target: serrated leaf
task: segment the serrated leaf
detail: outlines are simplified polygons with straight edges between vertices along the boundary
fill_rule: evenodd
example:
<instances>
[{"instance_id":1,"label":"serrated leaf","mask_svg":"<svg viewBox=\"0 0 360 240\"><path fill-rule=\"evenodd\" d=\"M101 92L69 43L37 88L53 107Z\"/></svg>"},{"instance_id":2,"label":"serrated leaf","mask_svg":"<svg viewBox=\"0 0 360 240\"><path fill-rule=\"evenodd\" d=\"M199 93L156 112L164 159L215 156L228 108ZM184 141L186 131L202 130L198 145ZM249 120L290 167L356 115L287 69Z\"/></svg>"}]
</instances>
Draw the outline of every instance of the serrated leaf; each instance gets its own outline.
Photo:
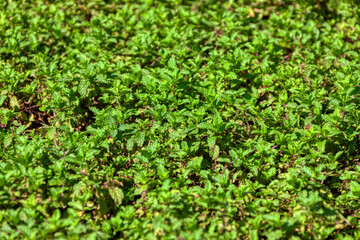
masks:
<instances>
[{"instance_id":1,"label":"serrated leaf","mask_svg":"<svg viewBox=\"0 0 360 240\"><path fill-rule=\"evenodd\" d=\"M212 148L215 146L217 137L215 136L211 136L213 137L208 137L207 140L209 147Z\"/></svg>"},{"instance_id":2,"label":"serrated leaf","mask_svg":"<svg viewBox=\"0 0 360 240\"><path fill-rule=\"evenodd\" d=\"M360 184L358 182L352 181L351 181L350 185L351 191L355 193L356 192L358 194L360 194ZM360 195L359 196L360 198Z\"/></svg>"},{"instance_id":3,"label":"serrated leaf","mask_svg":"<svg viewBox=\"0 0 360 240\"><path fill-rule=\"evenodd\" d=\"M128 151L132 151L132 150L134 146L134 139L130 138L130 140L129 138L126 144L126 147Z\"/></svg>"},{"instance_id":4,"label":"serrated leaf","mask_svg":"<svg viewBox=\"0 0 360 240\"><path fill-rule=\"evenodd\" d=\"M87 80L82 80L78 86L78 92L79 92L81 97L85 97L87 94L87 90L90 86L91 85L90 82L86 81Z\"/></svg>"},{"instance_id":5,"label":"serrated leaf","mask_svg":"<svg viewBox=\"0 0 360 240\"><path fill-rule=\"evenodd\" d=\"M175 57L171 57L168 62L168 67L173 70L177 69L177 67Z\"/></svg>"},{"instance_id":6,"label":"serrated leaf","mask_svg":"<svg viewBox=\"0 0 360 240\"><path fill-rule=\"evenodd\" d=\"M230 72L230 73L226 75L226 77L232 80L234 80L238 78L236 74L234 72Z\"/></svg>"},{"instance_id":7,"label":"serrated leaf","mask_svg":"<svg viewBox=\"0 0 360 240\"><path fill-rule=\"evenodd\" d=\"M280 220L280 215L281 214L274 212L269 214L265 214L264 213L263 218L269 221L275 222L279 222Z\"/></svg>"},{"instance_id":8,"label":"serrated leaf","mask_svg":"<svg viewBox=\"0 0 360 240\"><path fill-rule=\"evenodd\" d=\"M141 132L137 135L136 140L136 142L139 147L142 147L145 141L145 136L146 136L145 132Z\"/></svg>"},{"instance_id":9,"label":"serrated leaf","mask_svg":"<svg viewBox=\"0 0 360 240\"><path fill-rule=\"evenodd\" d=\"M2 93L1 91L0 100L0 106L3 105L3 104L7 98L7 91L3 91Z\"/></svg>"},{"instance_id":10,"label":"serrated leaf","mask_svg":"<svg viewBox=\"0 0 360 240\"><path fill-rule=\"evenodd\" d=\"M10 106L13 110L17 110L20 109L20 104L16 96L11 96L10 99Z\"/></svg>"},{"instance_id":11,"label":"serrated leaf","mask_svg":"<svg viewBox=\"0 0 360 240\"><path fill-rule=\"evenodd\" d=\"M198 128L203 129L213 130L213 128L212 124L204 122L199 124L198 123Z\"/></svg>"},{"instance_id":12,"label":"serrated leaf","mask_svg":"<svg viewBox=\"0 0 360 240\"><path fill-rule=\"evenodd\" d=\"M212 148L212 155L213 157L211 158L215 159L218 158L220 150L220 148L217 144L216 146Z\"/></svg>"},{"instance_id":13,"label":"serrated leaf","mask_svg":"<svg viewBox=\"0 0 360 240\"><path fill-rule=\"evenodd\" d=\"M203 157L201 156L199 157L195 157L190 160L187 165L187 168L189 168L193 170L197 170L196 171L200 170L202 161L203 161Z\"/></svg>"},{"instance_id":14,"label":"serrated leaf","mask_svg":"<svg viewBox=\"0 0 360 240\"><path fill-rule=\"evenodd\" d=\"M83 208L83 206L80 201L73 201L67 204L70 204L68 205L75 209L81 211Z\"/></svg>"},{"instance_id":15,"label":"serrated leaf","mask_svg":"<svg viewBox=\"0 0 360 240\"><path fill-rule=\"evenodd\" d=\"M312 168L306 166L305 165L302 169L309 177L314 178L315 176L315 174Z\"/></svg>"},{"instance_id":16,"label":"serrated leaf","mask_svg":"<svg viewBox=\"0 0 360 240\"><path fill-rule=\"evenodd\" d=\"M19 126L16 130L16 134L18 135L25 131L25 129L28 127L26 125L23 125Z\"/></svg>"},{"instance_id":17,"label":"serrated leaf","mask_svg":"<svg viewBox=\"0 0 360 240\"><path fill-rule=\"evenodd\" d=\"M8 147L12 142L13 138L11 134L9 134L5 135L5 137L3 143L5 147Z\"/></svg>"},{"instance_id":18,"label":"serrated leaf","mask_svg":"<svg viewBox=\"0 0 360 240\"><path fill-rule=\"evenodd\" d=\"M157 148L159 144L160 143L156 140L157 141L152 142L148 148L153 155L155 153Z\"/></svg>"},{"instance_id":19,"label":"serrated leaf","mask_svg":"<svg viewBox=\"0 0 360 240\"><path fill-rule=\"evenodd\" d=\"M221 117L220 113L216 111L214 117L214 122L213 122L215 127L219 127L220 124L223 123L222 117Z\"/></svg>"},{"instance_id":20,"label":"serrated leaf","mask_svg":"<svg viewBox=\"0 0 360 240\"><path fill-rule=\"evenodd\" d=\"M117 187L110 187L109 189L109 193L111 197L114 201L116 204L121 205L123 201L124 197L124 193L123 193L122 189L121 189Z\"/></svg>"}]
</instances>

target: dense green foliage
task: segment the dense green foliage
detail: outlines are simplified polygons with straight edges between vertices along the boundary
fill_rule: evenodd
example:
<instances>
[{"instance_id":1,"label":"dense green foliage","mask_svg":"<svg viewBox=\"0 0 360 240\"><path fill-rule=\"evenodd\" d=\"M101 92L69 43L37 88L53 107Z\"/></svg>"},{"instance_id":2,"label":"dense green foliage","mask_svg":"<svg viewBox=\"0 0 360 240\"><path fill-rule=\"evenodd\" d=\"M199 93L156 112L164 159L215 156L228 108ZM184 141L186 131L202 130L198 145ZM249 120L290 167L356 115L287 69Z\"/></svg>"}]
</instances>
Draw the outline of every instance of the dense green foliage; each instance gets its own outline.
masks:
<instances>
[{"instance_id":1,"label":"dense green foliage","mask_svg":"<svg viewBox=\"0 0 360 240\"><path fill-rule=\"evenodd\" d=\"M360 6L342 1L228 1L203 0L199 1L118 1L114 0L44 1L7 0L0 3L0 239L105 239L114 238L137 239L312 239L360 239L360 90L360 71L359 38Z\"/></svg>"}]
</instances>

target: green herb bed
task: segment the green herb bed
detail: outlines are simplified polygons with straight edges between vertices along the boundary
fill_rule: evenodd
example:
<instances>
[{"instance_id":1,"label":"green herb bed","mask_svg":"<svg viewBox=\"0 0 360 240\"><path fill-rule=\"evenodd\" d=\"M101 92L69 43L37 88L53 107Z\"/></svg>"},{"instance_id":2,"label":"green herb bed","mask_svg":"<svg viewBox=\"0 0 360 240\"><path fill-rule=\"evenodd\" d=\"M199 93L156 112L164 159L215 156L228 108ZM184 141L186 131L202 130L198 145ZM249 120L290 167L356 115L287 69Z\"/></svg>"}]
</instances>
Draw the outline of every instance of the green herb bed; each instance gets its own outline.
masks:
<instances>
[{"instance_id":1,"label":"green herb bed","mask_svg":"<svg viewBox=\"0 0 360 240\"><path fill-rule=\"evenodd\" d=\"M162 1L156 0L133 1L99 0L59 1L31 0L2 0L0 7L0 239L307 239L360 239L360 42L360 5L349 1L306 0L301 1L241 0Z\"/></svg>"}]
</instances>

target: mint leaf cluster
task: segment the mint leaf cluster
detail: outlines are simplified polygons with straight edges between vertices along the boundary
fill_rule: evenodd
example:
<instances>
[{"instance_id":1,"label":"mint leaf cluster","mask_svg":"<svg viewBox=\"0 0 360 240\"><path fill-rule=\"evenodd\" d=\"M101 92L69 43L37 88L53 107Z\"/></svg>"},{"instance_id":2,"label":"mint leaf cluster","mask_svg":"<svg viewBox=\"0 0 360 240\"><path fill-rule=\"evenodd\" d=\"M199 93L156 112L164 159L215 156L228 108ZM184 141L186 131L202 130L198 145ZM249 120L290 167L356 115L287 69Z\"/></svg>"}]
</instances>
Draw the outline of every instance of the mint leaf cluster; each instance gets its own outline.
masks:
<instances>
[{"instance_id":1,"label":"mint leaf cluster","mask_svg":"<svg viewBox=\"0 0 360 240\"><path fill-rule=\"evenodd\" d=\"M23 1L0 1L0 239L300 239L360 239L360 72L359 37L360 5L352 1L319 0L303 1L223 0L123 1L113 0Z\"/></svg>"}]
</instances>

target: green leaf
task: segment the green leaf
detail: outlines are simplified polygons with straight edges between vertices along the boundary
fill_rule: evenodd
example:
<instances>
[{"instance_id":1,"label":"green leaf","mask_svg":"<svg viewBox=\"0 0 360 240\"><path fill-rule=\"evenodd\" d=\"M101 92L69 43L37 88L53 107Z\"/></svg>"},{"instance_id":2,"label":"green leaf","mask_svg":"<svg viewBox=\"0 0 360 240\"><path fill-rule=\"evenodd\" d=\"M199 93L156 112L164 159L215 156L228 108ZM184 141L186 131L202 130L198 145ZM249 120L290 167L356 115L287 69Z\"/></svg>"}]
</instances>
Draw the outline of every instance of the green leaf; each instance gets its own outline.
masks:
<instances>
[{"instance_id":1,"label":"green leaf","mask_svg":"<svg viewBox=\"0 0 360 240\"><path fill-rule=\"evenodd\" d=\"M0 106L3 105L3 104L7 98L7 92L9 91L2 91L0 97Z\"/></svg>"},{"instance_id":2,"label":"green leaf","mask_svg":"<svg viewBox=\"0 0 360 240\"><path fill-rule=\"evenodd\" d=\"M70 206L75 209L80 211L83 210L83 206L80 201L73 201L69 203L69 207Z\"/></svg>"},{"instance_id":3,"label":"green leaf","mask_svg":"<svg viewBox=\"0 0 360 240\"><path fill-rule=\"evenodd\" d=\"M213 159L215 159L219 157L220 147L217 145L215 145L212 149L212 154L211 154Z\"/></svg>"},{"instance_id":4,"label":"green leaf","mask_svg":"<svg viewBox=\"0 0 360 240\"><path fill-rule=\"evenodd\" d=\"M109 193L111 197L114 201L116 204L121 205L123 201L124 198L124 194L121 188L115 187L110 187L109 189Z\"/></svg>"},{"instance_id":5,"label":"green leaf","mask_svg":"<svg viewBox=\"0 0 360 240\"><path fill-rule=\"evenodd\" d=\"M160 143L156 140L157 141L152 142L148 148L149 151L150 149L150 151L153 155L156 151L159 144Z\"/></svg>"},{"instance_id":6,"label":"green leaf","mask_svg":"<svg viewBox=\"0 0 360 240\"><path fill-rule=\"evenodd\" d=\"M133 140L135 139L132 138L128 139L128 140L126 144L126 147L128 151L132 151L134 146L135 141Z\"/></svg>"},{"instance_id":7,"label":"green leaf","mask_svg":"<svg viewBox=\"0 0 360 240\"><path fill-rule=\"evenodd\" d=\"M19 126L16 130L16 134L18 135L24 132L27 127L25 126L27 125L23 125Z\"/></svg>"},{"instance_id":8,"label":"green leaf","mask_svg":"<svg viewBox=\"0 0 360 240\"><path fill-rule=\"evenodd\" d=\"M208 137L207 140L208 144L210 148L214 148L214 145L215 147L217 137L215 136L211 136L213 137Z\"/></svg>"},{"instance_id":9,"label":"green leaf","mask_svg":"<svg viewBox=\"0 0 360 240\"><path fill-rule=\"evenodd\" d=\"M311 207L318 203L322 201L322 199L319 195L319 192L315 191L309 191L303 190L299 195L299 199L300 201L303 205Z\"/></svg>"},{"instance_id":10,"label":"green leaf","mask_svg":"<svg viewBox=\"0 0 360 240\"><path fill-rule=\"evenodd\" d=\"M171 57L168 62L168 67L173 70L176 69L177 69L177 67L175 57Z\"/></svg>"},{"instance_id":11,"label":"green leaf","mask_svg":"<svg viewBox=\"0 0 360 240\"><path fill-rule=\"evenodd\" d=\"M137 134L136 141L137 145L140 147L142 147L145 141L145 136L146 136L145 132L140 132Z\"/></svg>"},{"instance_id":12,"label":"green leaf","mask_svg":"<svg viewBox=\"0 0 360 240\"><path fill-rule=\"evenodd\" d=\"M199 171L201 168L201 164L203 160L203 157L201 156L199 157L195 157L190 160L187 165L187 168L197 171Z\"/></svg>"},{"instance_id":13,"label":"green leaf","mask_svg":"<svg viewBox=\"0 0 360 240\"><path fill-rule=\"evenodd\" d=\"M350 188L353 193L358 195L360 199L360 184L358 182L352 181L351 181L350 186Z\"/></svg>"},{"instance_id":14,"label":"green leaf","mask_svg":"<svg viewBox=\"0 0 360 240\"><path fill-rule=\"evenodd\" d=\"M10 99L10 106L13 110L17 110L16 111L20 109L20 105L19 101L16 96L11 96Z\"/></svg>"},{"instance_id":15,"label":"green leaf","mask_svg":"<svg viewBox=\"0 0 360 240\"><path fill-rule=\"evenodd\" d=\"M82 80L79 85L78 87L78 91L79 91L81 97L85 97L87 94L87 90L90 86L91 85L90 82L86 81L87 80Z\"/></svg>"}]
</instances>

